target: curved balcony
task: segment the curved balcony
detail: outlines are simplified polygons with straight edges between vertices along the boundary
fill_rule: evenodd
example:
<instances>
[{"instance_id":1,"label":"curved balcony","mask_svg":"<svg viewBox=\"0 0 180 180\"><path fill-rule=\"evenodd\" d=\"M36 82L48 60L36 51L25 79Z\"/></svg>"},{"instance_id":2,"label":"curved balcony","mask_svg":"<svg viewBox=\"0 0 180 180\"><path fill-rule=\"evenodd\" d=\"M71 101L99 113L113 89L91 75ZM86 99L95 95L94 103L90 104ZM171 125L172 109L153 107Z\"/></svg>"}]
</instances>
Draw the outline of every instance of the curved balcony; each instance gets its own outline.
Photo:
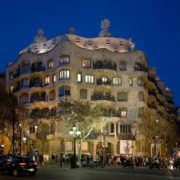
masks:
<instances>
[{"instance_id":1,"label":"curved balcony","mask_svg":"<svg viewBox=\"0 0 180 180\"><path fill-rule=\"evenodd\" d=\"M98 94L93 94L91 97L92 102L93 101L100 100L115 101L115 97L110 95Z\"/></svg>"},{"instance_id":2,"label":"curved balcony","mask_svg":"<svg viewBox=\"0 0 180 180\"><path fill-rule=\"evenodd\" d=\"M108 62L98 61L97 62L93 62L93 69L108 69L115 70L116 72L117 69L116 67L116 63L112 62Z\"/></svg>"}]
</instances>

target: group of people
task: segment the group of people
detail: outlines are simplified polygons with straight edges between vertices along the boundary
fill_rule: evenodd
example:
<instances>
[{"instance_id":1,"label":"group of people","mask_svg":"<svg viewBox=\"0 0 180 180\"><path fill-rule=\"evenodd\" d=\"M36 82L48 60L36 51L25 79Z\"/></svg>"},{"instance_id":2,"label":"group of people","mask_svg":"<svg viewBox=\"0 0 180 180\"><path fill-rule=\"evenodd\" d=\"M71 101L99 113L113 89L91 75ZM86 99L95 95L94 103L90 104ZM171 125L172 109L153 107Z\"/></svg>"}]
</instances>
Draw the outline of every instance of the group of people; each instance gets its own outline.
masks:
<instances>
[{"instance_id":1,"label":"group of people","mask_svg":"<svg viewBox=\"0 0 180 180\"><path fill-rule=\"evenodd\" d=\"M112 165L114 163L116 163L120 165L125 166L129 164L129 165L133 165L132 164L136 167L149 167L150 169L154 168L163 169L180 169L180 158L165 157L161 156L157 157L143 156L145 157L137 156L139 157L125 156L114 157L116 156L112 157L111 161Z\"/></svg>"}]
</instances>

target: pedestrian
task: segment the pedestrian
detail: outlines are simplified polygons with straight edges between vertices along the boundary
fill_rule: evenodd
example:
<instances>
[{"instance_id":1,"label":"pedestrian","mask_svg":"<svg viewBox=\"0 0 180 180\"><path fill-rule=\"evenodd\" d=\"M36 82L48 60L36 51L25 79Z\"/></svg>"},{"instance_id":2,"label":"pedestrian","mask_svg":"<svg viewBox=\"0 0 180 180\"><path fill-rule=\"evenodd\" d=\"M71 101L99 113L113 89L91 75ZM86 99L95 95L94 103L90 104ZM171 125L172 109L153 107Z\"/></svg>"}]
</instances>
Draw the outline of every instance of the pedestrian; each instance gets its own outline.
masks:
<instances>
[{"instance_id":1,"label":"pedestrian","mask_svg":"<svg viewBox=\"0 0 180 180\"><path fill-rule=\"evenodd\" d=\"M63 157L61 153L60 156L60 165L62 169L63 163Z\"/></svg>"},{"instance_id":2,"label":"pedestrian","mask_svg":"<svg viewBox=\"0 0 180 180\"><path fill-rule=\"evenodd\" d=\"M39 158L39 162L42 167L44 163L43 162L43 155L40 155Z\"/></svg>"}]
</instances>

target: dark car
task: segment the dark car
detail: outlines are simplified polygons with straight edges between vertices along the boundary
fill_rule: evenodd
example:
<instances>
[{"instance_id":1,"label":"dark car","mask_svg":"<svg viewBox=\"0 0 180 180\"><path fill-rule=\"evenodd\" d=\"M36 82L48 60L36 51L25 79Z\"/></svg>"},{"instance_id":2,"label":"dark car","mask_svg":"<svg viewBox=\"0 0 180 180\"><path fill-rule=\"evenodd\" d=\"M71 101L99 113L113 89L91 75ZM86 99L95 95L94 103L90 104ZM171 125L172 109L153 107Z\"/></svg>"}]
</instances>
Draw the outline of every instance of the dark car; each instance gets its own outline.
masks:
<instances>
[{"instance_id":1,"label":"dark car","mask_svg":"<svg viewBox=\"0 0 180 180\"><path fill-rule=\"evenodd\" d=\"M10 173L14 176L19 176L17 175L24 174L35 175L37 170L37 163L32 160L31 158L25 157L6 157L8 158L4 158L2 162L1 160L0 167L0 171L2 171L4 173Z\"/></svg>"}]
</instances>

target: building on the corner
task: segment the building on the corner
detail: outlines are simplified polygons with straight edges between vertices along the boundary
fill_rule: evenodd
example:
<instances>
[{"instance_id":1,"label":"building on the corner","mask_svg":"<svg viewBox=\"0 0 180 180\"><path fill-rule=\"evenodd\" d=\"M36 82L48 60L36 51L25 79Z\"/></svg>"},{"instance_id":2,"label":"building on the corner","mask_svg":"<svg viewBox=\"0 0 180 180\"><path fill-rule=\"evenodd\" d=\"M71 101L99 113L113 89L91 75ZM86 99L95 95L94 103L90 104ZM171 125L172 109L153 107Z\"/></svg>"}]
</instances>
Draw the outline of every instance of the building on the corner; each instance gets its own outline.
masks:
<instances>
[{"instance_id":1,"label":"building on the corner","mask_svg":"<svg viewBox=\"0 0 180 180\"><path fill-rule=\"evenodd\" d=\"M63 34L48 40L45 36L43 30L39 30L32 43L25 49L21 51L19 56L15 62L7 67L6 76L6 83L8 91L14 93L18 100L19 105L23 105L30 110L37 108L41 109L46 108L52 109L56 107L59 101L65 98L85 101L89 101L93 103L102 104L105 113L104 114L107 124L109 133L106 137L106 141L109 155L132 154L139 155L143 155L143 145L141 139L137 139L132 123L140 121L143 110L147 107L154 109L154 104L148 103L148 96L154 96L158 104L155 108L165 108L170 105L173 109L173 93L167 88L165 88L165 83L156 74L156 68L152 67L148 67L146 56L142 51L136 49L134 44L131 39L128 40L116 37L112 37L107 28L102 29L100 36L95 38L87 38L71 34ZM68 133L69 132L56 121L56 130L47 136L44 153L47 158L54 152L57 154L61 153L72 154L73 150L72 140ZM89 139L83 143L82 149L83 153L96 157L97 153L102 150L102 144L103 138L102 135L94 139ZM36 129L31 128L31 139L35 149L39 150L38 139L36 135ZM151 90L144 86L145 80L154 85L155 91ZM128 143L130 148L127 153L123 148ZM105 26L109 27L108 23L105 21ZM43 120L48 124L49 120ZM157 92L159 96L153 93Z\"/></svg>"}]
</instances>

